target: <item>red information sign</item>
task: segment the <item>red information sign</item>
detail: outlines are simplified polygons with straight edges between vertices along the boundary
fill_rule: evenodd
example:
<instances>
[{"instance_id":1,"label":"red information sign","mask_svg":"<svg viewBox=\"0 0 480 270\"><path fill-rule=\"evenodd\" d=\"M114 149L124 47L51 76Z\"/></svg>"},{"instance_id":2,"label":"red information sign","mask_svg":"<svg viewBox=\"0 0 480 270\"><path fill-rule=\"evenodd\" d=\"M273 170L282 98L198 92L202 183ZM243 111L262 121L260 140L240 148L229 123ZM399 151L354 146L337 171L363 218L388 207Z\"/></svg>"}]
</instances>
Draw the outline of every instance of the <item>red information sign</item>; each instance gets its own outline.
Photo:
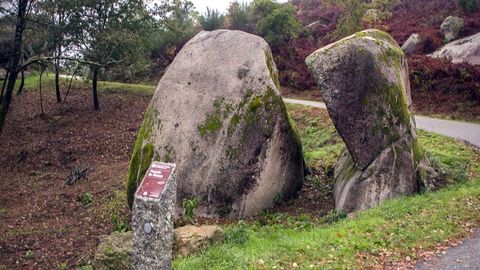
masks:
<instances>
[{"instance_id":1,"label":"red information sign","mask_svg":"<svg viewBox=\"0 0 480 270\"><path fill-rule=\"evenodd\" d=\"M153 162L148 169L142 182L138 188L136 195L139 196L153 198L159 198L164 189L165 186L169 178L175 167L175 165L171 164L161 163L157 162Z\"/></svg>"}]
</instances>

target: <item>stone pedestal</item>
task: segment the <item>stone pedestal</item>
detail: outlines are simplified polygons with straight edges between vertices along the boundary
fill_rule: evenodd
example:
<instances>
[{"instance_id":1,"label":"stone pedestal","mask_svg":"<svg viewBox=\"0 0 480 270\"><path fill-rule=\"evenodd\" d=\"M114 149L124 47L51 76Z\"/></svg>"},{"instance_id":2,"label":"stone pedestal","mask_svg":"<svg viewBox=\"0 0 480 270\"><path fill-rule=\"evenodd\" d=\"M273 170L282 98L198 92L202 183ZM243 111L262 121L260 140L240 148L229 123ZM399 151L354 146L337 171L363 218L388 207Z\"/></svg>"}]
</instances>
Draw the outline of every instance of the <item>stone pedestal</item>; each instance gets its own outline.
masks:
<instances>
[{"instance_id":1,"label":"stone pedestal","mask_svg":"<svg viewBox=\"0 0 480 270\"><path fill-rule=\"evenodd\" d=\"M133 241L133 255L132 257L133 269L140 270L149 270L172 269L172 251L174 232L174 217L176 194L175 164L153 162L147 172L142 182L136 191L133 208L133 218L132 222L134 234Z\"/></svg>"}]
</instances>

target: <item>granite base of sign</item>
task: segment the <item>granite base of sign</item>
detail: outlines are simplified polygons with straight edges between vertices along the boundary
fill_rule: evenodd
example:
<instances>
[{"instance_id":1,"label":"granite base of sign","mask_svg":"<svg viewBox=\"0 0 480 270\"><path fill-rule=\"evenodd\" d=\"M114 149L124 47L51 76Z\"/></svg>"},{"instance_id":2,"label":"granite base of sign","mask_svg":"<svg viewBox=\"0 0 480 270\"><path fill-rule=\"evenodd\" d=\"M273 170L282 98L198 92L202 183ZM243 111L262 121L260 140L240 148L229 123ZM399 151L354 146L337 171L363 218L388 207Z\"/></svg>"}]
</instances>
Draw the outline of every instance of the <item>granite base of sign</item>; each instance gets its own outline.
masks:
<instances>
[{"instance_id":1,"label":"granite base of sign","mask_svg":"<svg viewBox=\"0 0 480 270\"><path fill-rule=\"evenodd\" d=\"M174 217L176 193L175 165L166 163L153 162L147 172L142 182L136 191L133 209L132 227L134 232L133 239L133 248L132 263L133 269L140 270L147 270L172 269L172 256L174 232Z\"/></svg>"}]
</instances>

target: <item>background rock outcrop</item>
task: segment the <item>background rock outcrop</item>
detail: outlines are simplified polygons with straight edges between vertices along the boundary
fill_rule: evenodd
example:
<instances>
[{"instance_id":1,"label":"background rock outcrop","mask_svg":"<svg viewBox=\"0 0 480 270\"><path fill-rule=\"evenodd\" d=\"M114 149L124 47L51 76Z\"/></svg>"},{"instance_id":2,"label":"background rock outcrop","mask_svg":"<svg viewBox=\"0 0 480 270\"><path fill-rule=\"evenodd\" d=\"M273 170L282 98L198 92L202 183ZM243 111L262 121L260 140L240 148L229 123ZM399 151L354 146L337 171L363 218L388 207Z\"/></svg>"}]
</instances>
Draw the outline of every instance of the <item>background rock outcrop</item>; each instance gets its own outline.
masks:
<instances>
[{"instance_id":1,"label":"background rock outcrop","mask_svg":"<svg viewBox=\"0 0 480 270\"><path fill-rule=\"evenodd\" d=\"M349 212L374 206L387 199L417 192L419 188L417 168L424 156L416 138L415 124L410 111L411 100L407 65L402 51L395 41L387 34L378 30L366 30L350 36L316 51L306 59L306 63L316 79L330 115L337 130L346 143L347 149L336 165L334 176L336 180L334 191L336 209Z\"/></svg>"},{"instance_id":2,"label":"background rock outcrop","mask_svg":"<svg viewBox=\"0 0 480 270\"><path fill-rule=\"evenodd\" d=\"M416 34L412 34L404 43L401 48L402 49L404 53L408 55L414 53L417 47L421 42L421 38L420 35Z\"/></svg>"},{"instance_id":3,"label":"background rock outcrop","mask_svg":"<svg viewBox=\"0 0 480 270\"><path fill-rule=\"evenodd\" d=\"M471 65L480 65L480 33L470 36L451 42L429 56L435 58L444 58L449 60L453 63L467 63Z\"/></svg>"},{"instance_id":4,"label":"background rock outcrop","mask_svg":"<svg viewBox=\"0 0 480 270\"><path fill-rule=\"evenodd\" d=\"M457 38L462 30L463 30L464 25L464 21L462 18L454 16L448 16L442 23L440 27L441 32L444 34L444 38L446 42L449 42Z\"/></svg>"},{"instance_id":5,"label":"background rock outcrop","mask_svg":"<svg viewBox=\"0 0 480 270\"><path fill-rule=\"evenodd\" d=\"M189 41L179 53L159 83L140 129L131 162L128 180L128 193L130 199L151 160L177 163L177 213L182 214L181 200L196 198L200 202L195 214L206 216L221 216L240 217L252 215L291 195L299 189L303 181L303 157L301 145L295 126L287 112L278 90L278 73L269 47L262 38L239 31L218 30L211 32L202 32Z\"/></svg>"}]
</instances>

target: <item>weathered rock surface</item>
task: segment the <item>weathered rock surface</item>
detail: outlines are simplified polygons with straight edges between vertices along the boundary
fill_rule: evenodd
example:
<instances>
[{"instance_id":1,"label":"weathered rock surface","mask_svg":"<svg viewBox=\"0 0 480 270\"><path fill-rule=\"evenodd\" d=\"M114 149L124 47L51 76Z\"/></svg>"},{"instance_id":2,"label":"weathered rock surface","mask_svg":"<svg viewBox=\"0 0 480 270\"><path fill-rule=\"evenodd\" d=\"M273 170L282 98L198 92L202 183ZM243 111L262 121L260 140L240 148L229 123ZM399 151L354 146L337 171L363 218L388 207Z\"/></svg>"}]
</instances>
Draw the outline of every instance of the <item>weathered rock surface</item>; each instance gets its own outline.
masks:
<instances>
[{"instance_id":1,"label":"weathered rock surface","mask_svg":"<svg viewBox=\"0 0 480 270\"><path fill-rule=\"evenodd\" d=\"M444 38L446 42L449 42L457 38L462 30L463 30L464 25L464 21L462 18L454 16L448 16L442 23L440 27L441 32L444 34Z\"/></svg>"},{"instance_id":2,"label":"weathered rock surface","mask_svg":"<svg viewBox=\"0 0 480 270\"><path fill-rule=\"evenodd\" d=\"M223 241L224 234L222 229L218 226L193 226L189 225L191 226L186 226L175 229L174 252L175 256L185 256L206 248L207 247L215 243Z\"/></svg>"},{"instance_id":3,"label":"weathered rock surface","mask_svg":"<svg viewBox=\"0 0 480 270\"><path fill-rule=\"evenodd\" d=\"M405 54L409 54L413 53L419 44L420 44L421 40L420 36L417 34L412 34L404 43L401 48L402 50Z\"/></svg>"},{"instance_id":4,"label":"weathered rock surface","mask_svg":"<svg viewBox=\"0 0 480 270\"><path fill-rule=\"evenodd\" d=\"M480 65L480 33L454 41L446 45L440 49L429 56L436 58L445 58L450 60L454 63L460 63L464 62L473 65Z\"/></svg>"},{"instance_id":5,"label":"weathered rock surface","mask_svg":"<svg viewBox=\"0 0 480 270\"><path fill-rule=\"evenodd\" d=\"M94 266L96 270L130 270L132 266L133 235L133 232L127 232L125 233L114 233L103 238L98 246L94 256Z\"/></svg>"},{"instance_id":6,"label":"weathered rock surface","mask_svg":"<svg viewBox=\"0 0 480 270\"><path fill-rule=\"evenodd\" d=\"M316 79L330 115L339 133L346 143L347 149L336 165L334 176L336 180L334 191L336 209L349 212L374 206L387 199L417 192L418 188L416 168L424 156L416 139L415 125L409 109L411 104L407 64L402 51L394 40L387 34L378 30L366 30L353 35L318 50L307 58L306 62Z\"/></svg>"},{"instance_id":7,"label":"weathered rock surface","mask_svg":"<svg viewBox=\"0 0 480 270\"><path fill-rule=\"evenodd\" d=\"M189 41L179 53L159 83L140 130L134 150L129 171L128 192L130 200L146 169L152 160L177 163L177 214L182 214L181 203L184 198L196 198L200 202L195 214L203 216L219 216L242 217L251 215L271 206L280 199L290 196L301 186L303 179L303 156L300 142L293 123L289 117L278 90L278 75L271 52L266 42L259 37L239 31L218 30L213 32L202 32Z\"/></svg>"}]
</instances>

